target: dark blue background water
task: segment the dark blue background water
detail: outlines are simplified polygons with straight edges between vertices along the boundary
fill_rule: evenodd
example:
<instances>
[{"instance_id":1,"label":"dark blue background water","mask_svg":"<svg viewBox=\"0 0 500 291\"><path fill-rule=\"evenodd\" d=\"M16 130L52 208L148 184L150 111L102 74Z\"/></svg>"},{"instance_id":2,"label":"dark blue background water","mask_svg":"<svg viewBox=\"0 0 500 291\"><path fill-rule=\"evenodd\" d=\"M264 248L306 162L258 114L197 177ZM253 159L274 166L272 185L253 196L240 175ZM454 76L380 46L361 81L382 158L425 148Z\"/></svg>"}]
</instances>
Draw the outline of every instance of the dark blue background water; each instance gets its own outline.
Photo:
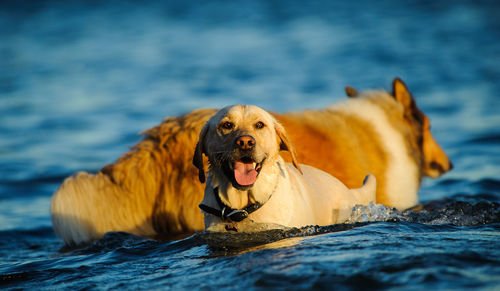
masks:
<instances>
[{"instance_id":1,"label":"dark blue background water","mask_svg":"<svg viewBox=\"0 0 500 291\"><path fill-rule=\"evenodd\" d=\"M0 288L104 288L149 289L186 288L282 288L452 290L500 289L500 75L500 2L496 1L287 1L168 1L153 4L136 1L81 1L0 1ZM431 118L434 134L453 160L456 169L437 180L425 180L419 195L429 210L421 213L396 213L384 208L378 217L361 216L363 221L383 220L359 224L267 233L260 236L209 236L201 234L176 242L158 242L115 232L81 250L60 251L62 244L52 233L49 211L50 197L65 177L79 170L95 171L113 161L141 138L137 133L160 122L165 116L181 114L200 107L216 107L237 103L249 103L277 111L319 108L343 99L343 86L389 89L394 76L403 78L416 97L419 105Z\"/></svg>"}]
</instances>

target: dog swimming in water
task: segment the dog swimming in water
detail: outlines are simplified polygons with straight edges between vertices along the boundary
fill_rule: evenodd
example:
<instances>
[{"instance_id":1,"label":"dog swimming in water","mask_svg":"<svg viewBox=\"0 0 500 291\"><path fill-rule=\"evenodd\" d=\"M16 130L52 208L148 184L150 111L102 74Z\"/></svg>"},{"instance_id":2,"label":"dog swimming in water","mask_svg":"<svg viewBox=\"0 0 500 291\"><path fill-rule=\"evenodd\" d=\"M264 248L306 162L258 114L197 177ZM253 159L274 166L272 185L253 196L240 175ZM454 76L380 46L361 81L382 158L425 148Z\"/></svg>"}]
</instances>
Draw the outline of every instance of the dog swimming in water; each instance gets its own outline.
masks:
<instances>
[{"instance_id":1,"label":"dog swimming in water","mask_svg":"<svg viewBox=\"0 0 500 291\"><path fill-rule=\"evenodd\" d=\"M289 227L301 227L309 225L327 225L345 222L350 216L353 207L358 204L365 205L375 201L376 193L376 178L372 175L367 175L363 186L356 189L349 189L342 182L325 172L310 166L299 164L295 156L294 148L283 126L272 116L261 108L251 105L234 105L222 109L206 123L201 132L192 163L199 169L199 178L202 183L207 176L204 198L200 206L205 215L205 229L217 231L241 229L241 221L246 220L258 223L274 224ZM280 149L291 153L292 163L286 163L279 154ZM210 167L206 176L202 154L208 157Z\"/></svg>"}]
</instances>

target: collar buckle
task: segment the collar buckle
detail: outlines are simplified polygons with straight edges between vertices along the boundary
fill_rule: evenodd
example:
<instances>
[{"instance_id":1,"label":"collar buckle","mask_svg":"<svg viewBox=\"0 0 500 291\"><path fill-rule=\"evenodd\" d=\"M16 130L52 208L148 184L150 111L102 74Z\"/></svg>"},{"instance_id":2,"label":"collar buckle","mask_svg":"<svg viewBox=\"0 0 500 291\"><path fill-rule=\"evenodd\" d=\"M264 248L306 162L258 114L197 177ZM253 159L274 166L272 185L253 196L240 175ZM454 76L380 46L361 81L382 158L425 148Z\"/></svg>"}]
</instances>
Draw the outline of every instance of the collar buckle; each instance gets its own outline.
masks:
<instances>
[{"instance_id":1,"label":"collar buckle","mask_svg":"<svg viewBox=\"0 0 500 291\"><path fill-rule=\"evenodd\" d=\"M228 219L235 222L239 222L243 220L249 216L249 213L245 210L238 210L230 209L227 211L231 211L229 214L225 214L227 207L224 207L222 211L222 214L223 218Z\"/></svg>"}]
</instances>

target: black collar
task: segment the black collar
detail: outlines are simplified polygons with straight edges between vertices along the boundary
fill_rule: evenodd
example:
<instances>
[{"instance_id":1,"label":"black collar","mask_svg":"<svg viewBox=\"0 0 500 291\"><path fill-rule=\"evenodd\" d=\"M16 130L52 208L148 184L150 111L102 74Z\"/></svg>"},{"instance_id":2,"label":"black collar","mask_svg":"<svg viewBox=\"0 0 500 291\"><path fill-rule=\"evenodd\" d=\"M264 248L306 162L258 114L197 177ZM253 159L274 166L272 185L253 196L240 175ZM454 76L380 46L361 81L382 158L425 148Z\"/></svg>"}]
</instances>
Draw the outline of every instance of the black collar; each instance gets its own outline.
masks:
<instances>
[{"instance_id":1,"label":"black collar","mask_svg":"<svg viewBox=\"0 0 500 291\"><path fill-rule=\"evenodd\" d=\"M251 204L240 210L232 208L223 203L220 197L218 187L214 188L214 194L220 210L211 207L204 204L199 204L200 209L208 213L216 216L223 219L223 220L227 220L235 222L240 222L246 218L252 213L259 209L263 204L258 202Z\"/></svg>"}]
</instances>

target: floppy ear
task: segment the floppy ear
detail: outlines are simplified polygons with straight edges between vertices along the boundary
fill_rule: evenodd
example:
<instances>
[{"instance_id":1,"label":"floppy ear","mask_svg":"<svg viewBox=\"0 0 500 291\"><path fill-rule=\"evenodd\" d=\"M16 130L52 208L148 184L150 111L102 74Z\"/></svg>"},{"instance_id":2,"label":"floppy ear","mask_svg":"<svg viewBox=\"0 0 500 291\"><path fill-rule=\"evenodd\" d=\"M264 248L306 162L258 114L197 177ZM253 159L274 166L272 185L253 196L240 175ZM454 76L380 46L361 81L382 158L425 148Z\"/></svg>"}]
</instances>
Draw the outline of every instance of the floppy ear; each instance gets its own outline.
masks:
<instances>
[{"instance_id":1,"label":"floppy ear","mask_svg":"<svg viewBox=\"0 0 500 291\"><path fill-rule=\"evenodd\" d=\"M198 170L199 171L198 176L201 183L205 183L205 176L203 160L203 153L205 153L204 147L206 135L207 135L209 125L206 123L202 129L199 136L199 139L196 146L193 159L193 163L194 165Z\"/></svg>"},{"instance_id":2,"label":"floppy ear","mask_svg":"<svg viewBox=\"0 0 500 291\"><path fill-rule=\"evenodd\" d=\"M350 86L346 86L345 89L346 95L351 98L356 97L359 95L358 91L354 88Z\"/></svg>"},{"instance_id":3,"label":"floppy ear","mask_svg":"<svg viewBox=\"0 0 500 291\"><path fill-rule=\"evenodd\" d=\"M287 135L286 131L282 125L276 121L274 127L275 125L275 130L280 142L280 150L289 151L292 159L292 163L298 170L301 174L303 174L301 169L299 165L295 154L295 150Z\"/></svg>"},{"instance_id":4,"label":"floppy ear","mask_svg":"<svg viewBox=\"0 0 500 291\"><path fill-rule=\"evenodd\" d=\"M399 78L396 77L393 81L393 95L397 101L401 103L404 107L406 111L412 108L414 102L412 96L404 82Z\"/></svg>"}]
</instances>

